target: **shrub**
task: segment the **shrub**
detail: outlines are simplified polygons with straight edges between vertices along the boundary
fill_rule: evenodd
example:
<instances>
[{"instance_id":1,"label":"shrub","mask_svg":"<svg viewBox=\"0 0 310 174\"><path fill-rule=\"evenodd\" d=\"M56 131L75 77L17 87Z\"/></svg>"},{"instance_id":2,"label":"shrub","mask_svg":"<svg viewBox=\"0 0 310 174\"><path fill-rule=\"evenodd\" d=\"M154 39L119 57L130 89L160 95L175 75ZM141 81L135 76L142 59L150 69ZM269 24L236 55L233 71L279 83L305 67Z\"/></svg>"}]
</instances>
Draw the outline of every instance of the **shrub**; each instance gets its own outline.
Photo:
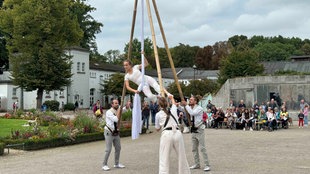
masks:
<instances>
[{"instance_id":1,"label":"shrub","mask_svg":"<svg viewBox=\"0 0 310 174\"><path fill-rule=\"evenodd\" d=\"M76 108L75 107L73 103L68 103L64 105L64 110L67 110L72 111Z\"/></svg>"},{"instance_id":2,"label":"shrub","mask_svg":"<svg viewBox=\"0 0 310 174\"><path fill-rule=\"evenodd\" d=\"M61 119L62 118L58 116L53 112L48 111L44 113L43 112L40 116L39 114L39 124L42 126L49 126L51 124L56 123L60 123Z\"/></svg>"},{"instance_id":3,"label":"shrub","mask_svg":"<svg viewBox=\"0 0 310 174\"><path fill-rule=\"evenodd\" d=\"M4 143L0 143L0 156L4 154L4 150L5 144Z\"/></svg>"},{"instance_id":4,"label":"shrub","mask_svg":"<svg viewBox=\"0 0 310 174\"><path fill-rule=\"evenodd\" d=\"M95 132L98 128L99 126L99 122L94 118L89 116L84 113L79 113L75 119L74 119L73 123L75 128L76 128L80 131L84 133L91 133Z\"/></svg>"},{"instance_id":5,"label":"shrub","mask_svg":"<svg viewBox=\"0 0 310 174\"><path fill-rule=\"evenodd\" d=\"M58 111L59 109L59 107L60 103L58 101L54 100L48 100L50 101L45 101L44 103L47 107L49 110L54 111Z\"/></svg>"},{"instance_id":6,"label":"shrub","mask_svg":"<svg viewBox=\"0 0 310 174\"><path fill-rule=\"evenodd\" d=\"M122 118L120 118L124 121L131 121L132 119L132 111L130 110L125 111L127 112L122 113Z\"/></svg>"}]
</instances>

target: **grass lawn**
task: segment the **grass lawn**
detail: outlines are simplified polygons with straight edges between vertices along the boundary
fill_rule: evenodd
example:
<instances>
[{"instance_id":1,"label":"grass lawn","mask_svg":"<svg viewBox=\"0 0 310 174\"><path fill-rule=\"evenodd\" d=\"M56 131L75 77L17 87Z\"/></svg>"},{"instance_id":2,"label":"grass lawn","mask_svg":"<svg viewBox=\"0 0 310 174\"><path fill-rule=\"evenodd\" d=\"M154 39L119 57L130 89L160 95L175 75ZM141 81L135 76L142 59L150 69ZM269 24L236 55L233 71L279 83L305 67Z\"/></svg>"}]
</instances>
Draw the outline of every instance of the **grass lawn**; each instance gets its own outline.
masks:
<instances>
[{"instance_id":1,"label":"grass lawn","mask_svg":"<svg viewBox=\"0 0 310 174\"><path fill-rule=\"evenodd\" d=\"M27 123L27 120L17 119L0 119L0 137L5 137L11 135L11 131L12 129L15 130L22 130L27 129L27 127L23 127L24 124Z\"/></svg>"}]
</instances>

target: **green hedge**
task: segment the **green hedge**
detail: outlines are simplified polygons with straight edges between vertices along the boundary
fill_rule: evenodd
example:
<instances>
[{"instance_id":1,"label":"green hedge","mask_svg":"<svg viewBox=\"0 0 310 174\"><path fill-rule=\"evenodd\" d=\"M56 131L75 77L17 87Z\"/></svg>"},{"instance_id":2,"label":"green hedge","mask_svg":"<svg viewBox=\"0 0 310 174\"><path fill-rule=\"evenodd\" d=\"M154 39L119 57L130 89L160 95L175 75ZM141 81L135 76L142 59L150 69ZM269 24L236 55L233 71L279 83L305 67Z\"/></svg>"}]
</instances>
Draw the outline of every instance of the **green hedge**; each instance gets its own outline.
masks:
<instances>
[{"instance_id":1,"label":"green hedge","mask_svg":"<svg viewBox=\"0 0 310 174\"><path fill-rule=\"evenodd\" d=\"M59 107L60 103L58 101L54 100L47 100L49 101L45 101L44 104L48 107L46 108L52 111L59 111Z\"/></svg>"},{"instance_id":2,"label":"green hedge","mask_svg":"<svg viewBox=\"0 0 310 174\"><path fill-rule=\"evenodd\" d=\"M103 132L96 132L94 133L82 134L77 136L74 140L72 140L68 138L54 138L34 139L30 139L22 141L23 140L4 140L5 145L6 144L19 144L24 143L24 148L23 146L11 147L15 149L33 150L37 150L41 149L57 147L70 145L88 142L96 141L100 140L104 140L104 136ZM126 137L131 136L131 129L124 129L126 130L121 130L120 136L122 137ZM141 132L145 133L146 129Z\"/></svg>"},{"instance_id":3,"label":"green hedge","mask_svg":"<svg viewBox=\"0 0 310 174\"><path fill-rule=\"evenodd\" d=\"M67 111L72 111L76 108L75 107L74 103L68 103L64 105L64 110Z\"/></svg>"},{"instance_id":4,"label":"green hedge","mask_svg":"<svg viewBox=\"0 0 310 174\"><path fill-rule=\"evenodd\" d=\"M4 154L4 150L5 144L4 143L0 143L0 156Z\"/></svg>"}]
</instances>

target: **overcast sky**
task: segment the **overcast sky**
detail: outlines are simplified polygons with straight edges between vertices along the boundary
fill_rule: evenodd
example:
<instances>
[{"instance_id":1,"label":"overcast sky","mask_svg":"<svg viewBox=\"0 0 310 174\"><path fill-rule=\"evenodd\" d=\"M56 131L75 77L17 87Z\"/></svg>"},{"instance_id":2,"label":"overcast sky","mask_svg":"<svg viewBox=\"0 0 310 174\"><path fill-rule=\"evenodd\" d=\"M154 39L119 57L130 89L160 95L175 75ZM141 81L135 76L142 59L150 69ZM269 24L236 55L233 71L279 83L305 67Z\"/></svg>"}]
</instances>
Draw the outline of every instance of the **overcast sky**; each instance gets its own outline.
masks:
<instances>
[{"instance_id":1,"label":"overcast sky","mask_svg":"<svg viewBox=\"0 0 310 174\"><path fill-rule=\"evenodd\" d=\"M157 0L157 6L166 36L169 47L177 46L179 43L203 47L207 45L212 45L216 42L221 41L226 41L230 37L237 35L247 35L250 39L253 35L274 36L282 35L284 37L298 37L302 39L306 38L310 39L310 0ZM95 19L104 25L100 34L96 35L99 52L103 54L110 49L123 51L125 44L129 41L133 12L134 0L88 0L89 4L97 9L92 15ZM135 33L134 37L140 39L141 31L141 0L139 0ZM157 46L164 47L162 41L155 14L152 13L156 36ZM145 37L151 38L150 25L148 21L147 12L145 7ZM151 5L153 0L150 0Z\"/></svg>"}]
</instances>

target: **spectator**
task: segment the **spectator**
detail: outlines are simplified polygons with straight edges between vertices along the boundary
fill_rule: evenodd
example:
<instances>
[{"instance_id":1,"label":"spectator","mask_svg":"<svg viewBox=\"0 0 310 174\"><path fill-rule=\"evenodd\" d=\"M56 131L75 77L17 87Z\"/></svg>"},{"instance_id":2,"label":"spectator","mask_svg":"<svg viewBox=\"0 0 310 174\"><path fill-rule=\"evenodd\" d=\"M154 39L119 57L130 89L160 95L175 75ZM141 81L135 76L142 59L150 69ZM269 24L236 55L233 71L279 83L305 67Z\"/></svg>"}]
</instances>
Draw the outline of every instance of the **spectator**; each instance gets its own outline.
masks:
<instances>
[{"instance_id":1,"label":"spectator","mask_svg":"<svg viewBox=\"0 0 310 174\"><path fill-rule=\"evenodd\" d=\"M152 125L155 125L155 116L158 111L158 106L157 102L151 101L150 107L151 113L151 117Z\"/></svg>"},{"instance_id":2,"label":"spectator","mask_svg":"<svg viewBox=\"0 0 310 174\"><path fill-rule=\"evenodd\" d=\"M74 107L75 105L74 112L76 112L78 110L79 106L78 100L77 102L76 100Z\"/></svg>"},{"instance_id":3,"label":"spectator","mask_svg":"<svg viewBox=\"0 0 310 174\"><path fill-rule=\"evenodd\" d=\"M211 109L213 107L211 106L215 106L211 103L211 100L208 100L208 103L206 107L208 108L206 109Z\"/></svg>"},{"instance_id":4,"label":"spectator","mask_svg":"<svg viewBox=\"0 0 310 174\"><path fill-rule=\"evenodd\" d=\"M271 107L268 107L268 111L266 113L267 119L266 126L268 126L268 129L269 131L273 131L274 130L276 125L276 121L274 111Z\"/></svg>"},{"instance_id":5,"label":"spectator","mask_svg":"<svg viewBox=\"0 0 310 174\"><path fill-rule=\"evenodd\" d=\"M282 123L282 128L287 129L288 127L288 122L289 114L286 109L287 108L283 107L281 112L280 115L280 120Z\"/></svg>"},{"instance_id":6,"label":"spectator","mask_svg":"<svg viewBox=\"0 0 310 174\"><path fill-rule=\"evenodd\" d=\"M188 133L190 132L189 127L190 127L189 124L187 117L186 112L184 112L184 107L183 109L181 105L180 107L180 103L176 103L177 108L177 112L179 120L179 124L182 125L184 124L183 133Z\"/></svg>"},{"instance_id":7,"label":"spectator","mask_svg":"<svg viewBox=\"0 0 310 174\"><path fill-rule=\"evenodd\" d=\"M281 111L284 107L286 111L288 109L285 101L283 103L282 101L281 109Z\"/></svg>"},{"instance_id":8,"label":"spectator","mask_svg":"<svg viewBox=\"0 0 310 174\"><path fill-rule=\"evenodd\" d=\"M298 115L299 121L298 125L300 129L302 127L303 129L304 123L304 115L302 110L301 109L299 114Z\"/></svg>"},{"instance_id":9,"label":"spectator","mask_svg":"<svg viewBox=\"0 0 310 174\"><path fill-rule=\"evenodd\" d=\"M258 112L259 108L258 109L256 113L256 109L255 111L254 108L251 108L250 111L250 119L252 123L252 124L251 128L252 126L252 130L258 120L258 116L257 112Z\"/></svg>"},{"instance_id":10,"label":"spectator","mask_svg":"<svg viewBox=\"0 0 310 174\"><path fill-rule=\"evenodd\" d=\"M243 131L247 130L246 129L246 128L250 128L250 131L253 131L252 126L252 120L250 118L250 113L248 109L246 107L244 110L243 116L244 114L244 119L242 119L242 123Z\"/></svg>"},{"instance_id":11,"label":"spectator","mask_svg":"<svg viewBox=\"0 0 310 174\"><path fill-rule=\"evenodd\" d=\"M212 128L218 128L220 122L223 122L224 120L225 115L221 107L220 107L215 115L214 120L214 127Z\"/></svg>"},{"instance_id":12,"label":"spectator","mask_svg":"<svg viewBox=\"0 0 310 174\"><path fill-rule=\"evenodd\" d=\"M230 100L229 106L230 108L235 107L235 105L233 101L234 100Z\"/></svg>"},{"instance_id":13,"label":"spectator","mask_svg":"<svg viewBox=\"0 0 310 174\"><path fill-rule=\"evenodd\" d=\"M246 106L244 102L244 100L240 100L238 107L241 108L246 108Z\"/></svg>"},{"instance_id":14,"label":"spectator","mask_svg":"<svg viewBox=\"0 0 310 174\"><path fill-rule=\"evenodd\" d=\"M133 110L132 109L132 104L130 100L126 102L126 104L122 109L122 113L129 111Z\"/></svg>"},{"instance_id":15,"label":"spectator","mask_svg":"<svg viewBox=\"0 0 310 174\"><path fill-rule=\"evenodd\" d=\"M257 101L255 101L253 105L253 109L257 112L259 110L259 106Z\"/></svg>"},{"instance_id":16,"label":"spectator","mask_svg":"<svg viewBox=\"0 0 310 174\"><path fill-rule=\"evenodd\" d=\"M308 125L308 116L309 112L308 114L309 110L309 106L307 103L304 107L303 113L304 115L304 126L307 127Z\"/></svg>"},{"instance_id":17,"label":"spectator","mask_svg":"<svg viewBox=\"0 0 310 174\"><path fill-rule=\"evenodd\" d=\"M300 110L303 110L305 106L305 105L309 105L303 100L305 99L301 99L300 104Z\"/></svg>"},{"instance_id":18,"label":"spectator","mask_svg":"<svg viewBox=\"0 0 310 174\"><path fill-rule=\"evenodd\" d=\"M227 108L227 112L226 112L225 116L227 119L227 126L231 129L233 129L235 122L236 117L237 117L235 113L234 113L232 108Z\"/></svg>"},{"instance_id":19,"label":"spectator","mask_svg":"<svg viewBox=\"0 0 310 174\"><path fill-rule=\"evenodd\" d=\"M142 107L142 116L143 124L144 128L146 125L146 129L149 130L149 121L150 111L148 102L144 102L143 106Z\"/></svg>"},{"instance_id":20,"label":"spectator","mask_svg":"<svg viewBox=\"0 0 310 174\"><path fill-rule=\"evenodd\" d=\"M97 101L93 108L93 112L96 118L102 118L103 113L103 109L101 105L99 100L97 100Z\"/></svg>"},{"instance_id":21,"label":"spectator","mask_svg":"<svg viewBox=\"0 0 310 174\"><path fill-rule=\"evenodd\" d=\"M278 105L273 98L272 98L268 106L269 107L271 107L272 111L273 109L274 111L275 107L279 108Z\"/></svg>"}]
</instances>

